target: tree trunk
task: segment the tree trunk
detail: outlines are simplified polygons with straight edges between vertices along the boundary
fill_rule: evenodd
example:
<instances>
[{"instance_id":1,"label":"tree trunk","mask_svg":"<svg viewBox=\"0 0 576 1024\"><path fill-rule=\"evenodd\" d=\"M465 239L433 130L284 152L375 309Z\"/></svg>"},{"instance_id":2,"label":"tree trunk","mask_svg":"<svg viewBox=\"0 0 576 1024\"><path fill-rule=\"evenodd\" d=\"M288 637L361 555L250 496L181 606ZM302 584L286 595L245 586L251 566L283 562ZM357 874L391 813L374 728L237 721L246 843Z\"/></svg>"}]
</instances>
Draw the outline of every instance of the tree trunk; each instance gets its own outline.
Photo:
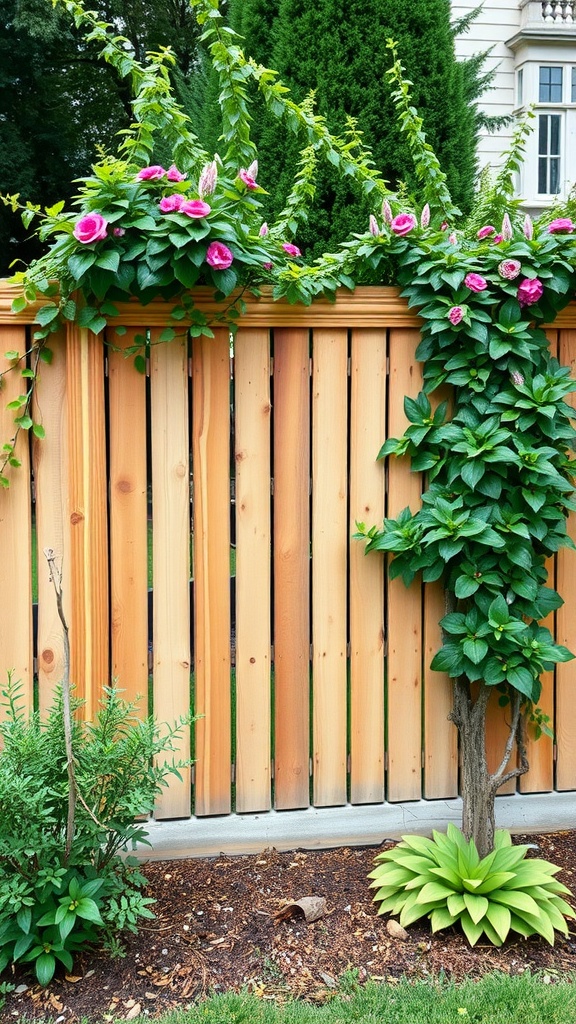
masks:
<instances>
[{"instance_id":1,"label":"tree trunk","mask_svg":"<svg viewBox=\"0 0 576 1024\"><path fill-rule=\"evenodd\" d=\"M493 851L495 828L495 798L497 790L503 783L526 772L529 766L526 756L521 696L517 691L511 691L509 708L511 712L508 737L500 764L494 773L490 773L486 757L486 712L492 689L480 681L477 696L473 699L468 682L458 679L454 686L454 705L450 717L459 730L462 759L461 787L463 800L462 831L467 839L473 838L481 858ZM518 764L508 769L515 740L518 752Z\"/></svg>"}]
</instances>

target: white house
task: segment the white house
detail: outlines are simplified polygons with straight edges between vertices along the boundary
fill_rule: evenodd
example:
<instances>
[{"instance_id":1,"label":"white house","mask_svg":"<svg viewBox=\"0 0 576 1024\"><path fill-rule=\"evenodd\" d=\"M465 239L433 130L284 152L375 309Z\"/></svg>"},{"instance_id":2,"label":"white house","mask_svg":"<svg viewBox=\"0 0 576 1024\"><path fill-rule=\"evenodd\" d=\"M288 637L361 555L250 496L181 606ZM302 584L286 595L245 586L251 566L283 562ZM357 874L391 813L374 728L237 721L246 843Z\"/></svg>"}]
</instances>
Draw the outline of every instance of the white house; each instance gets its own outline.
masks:
<instances>
[{"instance_id":1,"label":"white house","mask_svg":"<svg viewBox=\"0 0 576 1024\"><path fill-rule=\"evenodd\" d=\"M524 198L526 207L535 214L550 205L554 197L566 197L576 182L576 2L545 2L541 0L484 0L479 14L467 32L456 38L457 56L467 56L492 48L485 67L496 70L491 90L482 97L481 106L489 114L522 116L531 106L535 114L534 129L527 143L525 160L518 184L518 194ZM489 164L497 168L502 153L510 145L512 126L492 135L485 134L481 139L479 154L480 167ZM454 17L458 18L476 8L478 0L459 0L452 4Z\"/></svg>"}]
</instances>

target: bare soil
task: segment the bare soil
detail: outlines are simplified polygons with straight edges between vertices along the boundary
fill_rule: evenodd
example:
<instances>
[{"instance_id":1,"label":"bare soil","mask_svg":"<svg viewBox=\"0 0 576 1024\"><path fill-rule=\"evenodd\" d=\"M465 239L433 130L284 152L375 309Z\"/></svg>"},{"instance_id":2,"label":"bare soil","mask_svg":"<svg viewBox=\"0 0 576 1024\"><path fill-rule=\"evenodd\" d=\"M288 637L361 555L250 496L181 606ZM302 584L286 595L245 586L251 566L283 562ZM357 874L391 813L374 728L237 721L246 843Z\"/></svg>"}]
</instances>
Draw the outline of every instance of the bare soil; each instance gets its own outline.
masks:
<instances>
[{"instance_id":1,"label":"bare soil","mask_svg":"<svg viewBox=\"0 0 576 1024\"><path fill-rule=\"evenodd\" d=\"M353 971L360 982L370 978L393 984L403 975L416 980L441 974L456 981L498 970L513 975L526 970L546 972L551 978L576 976L576 924L567 939L559 937L553 949L544 940L512 938L500 949L480 944L471 950L461 932L448 931L432 935L424 925L412 925L405 940L389 934L386 915L379 917L366 879L378 851L391 843L378 847L283 853L268 849L260 855L150 863L144 870L149 881L147 894L155 898L156 919L143 924L137 936L125 936L122 957L99 949L77 957L73 975L57 977L48 989L42 989L25 972L5 973L2 979L15 985L0 1011L0 1022L48 1017L57 1022L132 1020L144 1012L152 1018L168 1010L188 1005L209 993L247 989L266 999L284 1000L294 997L320 1003L330 999L344 972ZM576 890L576 831L514 838L533 845L532 855L542 857L562 867L559 879ZM288 903L309 896L322 897L326 903L323 915L308 925L299 909L282 921L274 916Z\"/></svg>"}]
</instances>

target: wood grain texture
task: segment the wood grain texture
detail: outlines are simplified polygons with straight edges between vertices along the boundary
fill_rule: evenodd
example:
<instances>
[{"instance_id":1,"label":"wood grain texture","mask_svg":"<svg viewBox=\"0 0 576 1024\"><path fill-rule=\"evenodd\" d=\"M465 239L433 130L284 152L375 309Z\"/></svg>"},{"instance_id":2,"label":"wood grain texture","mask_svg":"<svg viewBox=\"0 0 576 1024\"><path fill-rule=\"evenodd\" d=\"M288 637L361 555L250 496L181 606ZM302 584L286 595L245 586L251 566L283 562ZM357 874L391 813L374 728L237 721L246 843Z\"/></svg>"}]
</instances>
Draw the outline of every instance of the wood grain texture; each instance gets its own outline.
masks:
<instances>
[{"instance_id":1,"label":"wood grain texture","mask_svg":"<svg viewBox=\"0 0 576 1024\"><path fill-rule=\"evenodd\" d=\"M57 565L62 575L63 606L66 619L70 623L71 607L70 574L70 523L66 511L68 481L66 383L66 339L63 331L51 336L52 363L42 366L34 397L34 419L44 427L45 439L33 441L33 458L36 499L35 507L38 563L38 632L37 645L39 704L41 712L47 711L51 704L57 687L64 675L64 653L63 628L58 614L54 590L43 551L50 547L55 553Z\"/></svg>"},{"instance_id":2,"label":"wood grain texture","mask_svg":"<svg viewBox=\"0 0 576 1024\"><path fill-rule=\"evenodd\" d=\"M230 364L229 331L218 328L213 339L203 337L195 339L193 349L193 460L195 644L196 712L202 716L196 724L196 814L229 813L231 806L231 719L230 586Z\"/></svg>"},{"instance_id":3,"label":"wood grain texture","mask_svg":"<svg viewBox=\"0 0 576 1024\"><path fill-rule=\"evenodd\" d=\"M146 390L146 377L135 369L132 359L125 356L122 350L133 344L136 334L144 334L144 328L130 329L121 337L113 335L114 349L108 349L109 403L110 515L111 652L112 674L122 691L124 699L138 702L138 713L145 717L148 712L148 592Z\"/></svg>"},{"instance_id":4,"label":"wood grain texture","mask_svg":"<svg viewBox=\"0 0 576 1024\"><path fill-rule=\"evenodd\" d=\"M267 810L271 805L271 657L271 503L270 492L271 456L270 344L268 331L260 329L241 329L235 337L235 438L236 580L236 810L242 812Z\"/></svg>"},{"instance_id":5,"label":"wood grain texture","mask_svg":"<svg viewBox=\"0 0 576 1024\"><path fill-rule=\"evenodd\" d=\"M154 713L159 721L171 723L189 712L191 663L189 582L190 572L190 538L188 356L186 340L178 338L167 344L152 344L150 360L153 545L153 691ZM181 782L173 776L156 803L155 818L186 817L191 812L190 769L183 769ZM185 727L177 758L188 759L190 754L189 728ZM151 341L157 340L153 331Z\"/></svg>"},{"instance_id":6,"label":"wood grain texture","mask_svg":"<svg viewBox=\"0 0 576 1024\"><path fill-rule=\"evenodd\" d=\"M390 801L419 799L421 795L422 751L422 584L416 579L407 589L401 578L388 580L387 738L388 764L387 796ZM415 351L421 336L415 331L397 329L390 332L389 409L388 436L401 437L408 424L403 410L404 396L416 397L421 387L422 369L415 357ZM387 517L395 517L406 506L416 513L421 501L421 476L411 473L408 457L388 459L388 476Z\"/></svg>"},{"instance_id":7,"label":"wood grain texture","mask_svg":"<svg viewBox=\"0 0 576 1024\"><path fill-rule=\"evenodd\" d=\"M105 428L103 338L69 323L67 327L66 369L68 473L69 477L68 512L70 527L70 583L71 615L69 624L71 655L70 675L77 694L85 699L83 713L88 720L93 718L103 686L110 683L109 644L108 550L106 433Z\"/></svg>"},{"instance_id":8,"label":"wood grain texture","mask_svg":"<svg viewBox=\"0 0 576 1024\"><path fill-rule=\"evenodd\" d=\"M310 608L310 520L309 497L310 475L310 383L309 332L302 329L282 329L274 331L274 560L275 808L280 809L306 807L309 803L309 706Z\"/></svg>"},{"instance_id":9,"label":"wood grain texture","mask_svg":"<svg viewBox=\"0 0 576 1024\"><path fill-rule=\"evenodd\" d=\"M576 692L576 660L556 665L556 707L555 730L557 749L556 776L556 790L576 790L576 731L573 726L574 701ZM557 555L557 589L565 603L556 611L556 640L576 654L576 556L573 550L562 548ZM559 341L559 362L571 368L572 376L576 377L576 329L561 330ZM569 535L576 544L576 515L573 511L569 516L567 527ZM566 397L569 404L576 408L576 396L572 394Z\"/></svg>"},{"instance_id":10,"label":"wood grain texture","mask_svg":"<svg viewBox=\"0 0 576 1024\"><path fill-rule=\"evenodd\" d=\"M6 682L5 672L13 672L13 682L20 681L22 705L31 710L33 706L32 618L31 505L29 439L27 430L17 431L13 417L24 410L10 410L5 406L27 390L16 363L6 359L3 353L12 351L22 354L26 351L26 328L15 326L0 326L0 373L4 373L0 398L0 446L15 438L14 456L22 462L19 467L6 466L2 473L10 482L9 489L0 488L0 669L3 689Z\"/></svg>"},{"instance_id":11,"label":"wood grain texture","mask_svg":"<svg viewBox=\"0 0 576 1024\"><path fill-rule=\"evenodd\" d=\"M347 797L347 565L348 529L347 489L348 339L346 330L317 329L313 336L312 414L312 595L313 695L313 801L315 806L345 804Z\"/></svg>"},{"instance_id":12,"label":"wood grain texture","mask_svg":"<svg viewBox=\"0 0 576 1024\"><path fill-rule=\"evenodd\" d=\"M380 554L365 555L363 543L351 539L349 549L350 634L350 796L353 804L381 802L384 798L384 559ZM356 522L364 521L367 527L380 524L384 518L385 482L385 465L376 458L384 439L386 419L386 369L387 347L385 330L359 329L352 331L351 367L350 454L350 538L356 530Z\"/></svg>"}]
</instances>

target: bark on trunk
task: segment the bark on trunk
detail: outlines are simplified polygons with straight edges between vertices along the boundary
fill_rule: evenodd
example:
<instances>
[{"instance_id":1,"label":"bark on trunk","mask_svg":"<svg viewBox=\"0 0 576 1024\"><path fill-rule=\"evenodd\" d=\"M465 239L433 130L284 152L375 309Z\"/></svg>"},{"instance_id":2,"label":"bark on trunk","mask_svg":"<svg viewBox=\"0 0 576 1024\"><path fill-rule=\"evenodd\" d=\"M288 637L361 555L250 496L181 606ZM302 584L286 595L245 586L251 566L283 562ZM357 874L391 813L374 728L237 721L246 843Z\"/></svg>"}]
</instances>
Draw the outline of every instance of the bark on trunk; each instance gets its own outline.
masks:
<instances>
[{"instance_id":1,"label":"bark on trunk","mask_svg":"<svg viewBox=\"0 0 576 1024\"><path fill-rule=\"evenodd\" d=\"M514 690L511 695L509 733L501 761L495 772L490 773L486 757L486 712L492 689L483 683L479 684L476 698L472 697L469 684L460 678L454 685L454 705L450 718L458 728L462 755L462 773L461 784L463 800L462 831L467 839L473 838L481 858L493 851L495 828L495 798L498 788L505 782L526 772L529 766L526 756L521 695ZM518 755L518 764L508 768L514 744L516 740Z\"/></svg>"}]
</instances>

